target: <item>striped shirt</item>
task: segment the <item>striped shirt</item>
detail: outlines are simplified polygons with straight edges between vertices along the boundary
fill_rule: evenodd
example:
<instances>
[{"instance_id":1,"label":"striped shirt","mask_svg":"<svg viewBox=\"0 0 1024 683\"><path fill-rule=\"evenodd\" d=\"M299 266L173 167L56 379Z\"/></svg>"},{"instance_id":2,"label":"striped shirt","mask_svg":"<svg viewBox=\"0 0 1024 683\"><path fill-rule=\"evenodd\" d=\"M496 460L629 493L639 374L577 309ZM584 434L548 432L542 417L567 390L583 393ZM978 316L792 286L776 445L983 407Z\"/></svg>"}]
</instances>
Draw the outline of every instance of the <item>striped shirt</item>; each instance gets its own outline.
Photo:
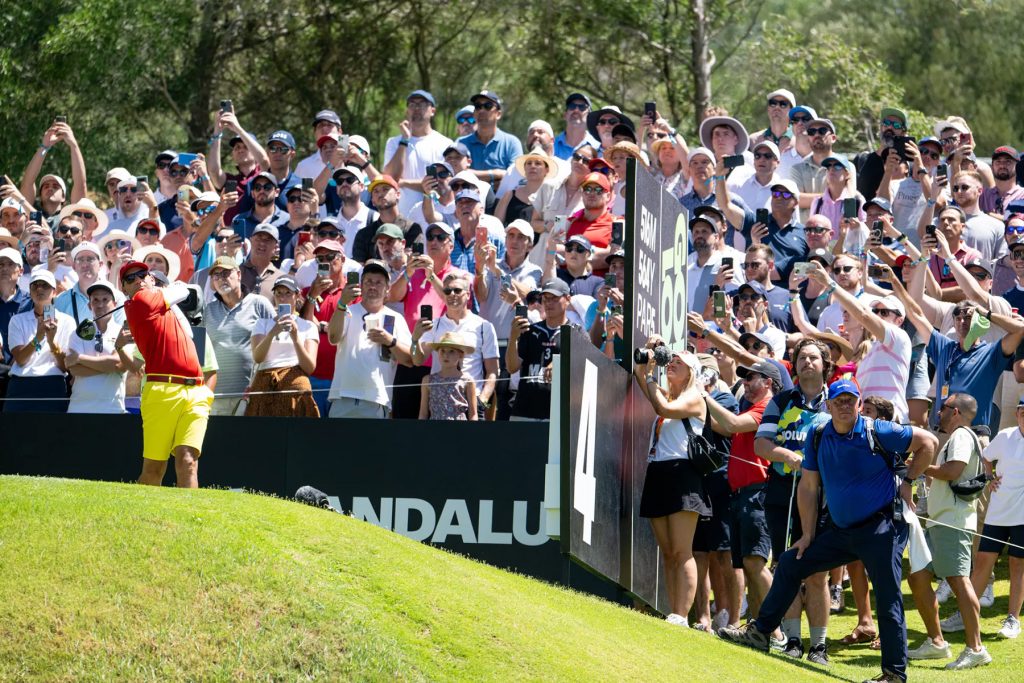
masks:
<instances>
[{"instance_id":1,"label":"striped shirt","mask_svg":"<svg viewBox=\"0 0 1024 683\"><path fill-rule=\"evenodd\" d=\"M885 335L884 340L876 340L857 368L856 377L863 397L876 396L889 400L894 404L895 420L905 422L908 417L908 406L906 400L906 391L909 374L912 345L909 336L903 330L884 321Z\"/></svg>"}]
</instances>

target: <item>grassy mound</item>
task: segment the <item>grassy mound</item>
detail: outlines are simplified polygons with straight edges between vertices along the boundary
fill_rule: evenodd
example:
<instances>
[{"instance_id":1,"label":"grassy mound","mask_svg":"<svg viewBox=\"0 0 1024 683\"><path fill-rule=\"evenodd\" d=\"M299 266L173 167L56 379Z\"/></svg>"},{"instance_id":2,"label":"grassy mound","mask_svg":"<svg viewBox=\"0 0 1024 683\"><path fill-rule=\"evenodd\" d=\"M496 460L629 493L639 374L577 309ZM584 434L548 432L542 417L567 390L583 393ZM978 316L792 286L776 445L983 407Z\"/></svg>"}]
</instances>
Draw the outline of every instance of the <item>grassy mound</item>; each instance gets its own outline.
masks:
<instances>
[{"instance_id":1,"label":"grassy mound","mask_svg":"<svg viewBox=\"0 0 1024 683\"><path fill-rule=\"evenodd\" d=\"M820 669L753 653L628 610L446 553L350 518L272 498L213 490L185 491L77 481L0 476L0 680L269 680L478 680L482 679L577 680L821 680ZM877 653L854 652L830 672L847 680L859 680L878 671ZM1019 669L1008 648L978 680ZM953 680L933 671L914 679Z\"/></svg>"}]
</instances>

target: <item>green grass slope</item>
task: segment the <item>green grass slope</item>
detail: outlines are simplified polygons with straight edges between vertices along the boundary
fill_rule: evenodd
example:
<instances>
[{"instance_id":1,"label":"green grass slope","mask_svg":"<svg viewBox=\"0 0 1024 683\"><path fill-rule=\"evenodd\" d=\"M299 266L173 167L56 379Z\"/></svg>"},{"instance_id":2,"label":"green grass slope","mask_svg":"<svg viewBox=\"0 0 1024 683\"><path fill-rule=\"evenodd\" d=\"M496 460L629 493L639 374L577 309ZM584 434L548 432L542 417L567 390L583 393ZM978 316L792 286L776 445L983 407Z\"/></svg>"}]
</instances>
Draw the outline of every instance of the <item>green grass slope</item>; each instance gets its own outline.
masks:
<instances>
[{"instance_id":1,"label":"green grass slope","mask_svg":"<svg viewBox=\"0 0 1024 683\"><path fill-rule=\"evenodd\" d=\"M80 481L0 477L0 680L646 680L824 680L818 668L733 647L707 635L670 626L654 618L442 552L357 520L277 499L215 490L183 491ZM859 680L877 672L877 654L860 650L832 668L833 678ZM1010 657L971 679L990 680L1000 671L1020 671L1021 659ZM914 680L959 680L930 670Z\"/></svg>"}]
</instances>

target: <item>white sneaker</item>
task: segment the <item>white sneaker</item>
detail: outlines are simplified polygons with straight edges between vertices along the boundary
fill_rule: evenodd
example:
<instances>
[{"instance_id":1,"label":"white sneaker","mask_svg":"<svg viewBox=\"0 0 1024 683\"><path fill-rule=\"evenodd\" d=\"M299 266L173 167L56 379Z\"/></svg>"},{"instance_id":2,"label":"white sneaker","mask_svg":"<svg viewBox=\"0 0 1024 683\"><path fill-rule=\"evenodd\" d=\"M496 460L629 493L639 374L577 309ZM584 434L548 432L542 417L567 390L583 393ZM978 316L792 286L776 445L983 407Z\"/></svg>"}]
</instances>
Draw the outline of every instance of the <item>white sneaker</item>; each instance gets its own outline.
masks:
<instances>
[{"instance_id":1,"label":"white sneaker","mask_svg":"<svg viewBox=\"0 0 1024 683\"><path fill-rule=\"evenodd\" d=\"M1019 620L1016 617L1009 615L1003 620L1001 628L998 632L999 636L1004 638L1011 639L1017 638L1020 634L1021 628Z\"/></svg>"},{"instance_id":2,"label":"white sneaker","mask_svg":"<svg viewBox=\"0 0 1024 683\"><path fill-rule=\"evenodd\" d=\"M983 645L980 650L975 651L969 647L965 647L957 660L946 665L946 669L954 670L974 668L975 667L985 665L992 662L992 657Z\"/></svg>"},{"instance_id":3,"label":"white sneaker","mask_svg":"<svg viewBox=\"0 0 1024 683\"><path fill-rule=\"evenodd\" d=\"M935 592L938 603L944 605L952 595L952 590L947 581L944 578L939 584Z\"/></svg>"},{"instance_id":4,"label":"white sneaker","mask_svg":"<svg viewBox=\"0 0 1024 683\"><path fill-rule=\"evenodd\" d=\"M685 616L674 613L671 613L665 620L667 623L685 628L689 628L687 620Z\"/></svg>"},{"instance_id":5,"label":"white sneaker","mask_svg":"<svg viewBox=\"0 0 1024 683\"><path fill-rule=\"evenodd\" d=\"M728 610L722 609L716 613L712 621L712 630L715 634L720 629L730 624L729 618L730 616Z\"/></svg>"},{"instance_id":6,"label":"white sneaker","mask_svg":"<svg viewBox=\"0 0 1024 683\"><path fill-rule=\"evenodd\" d=\"M788 643L787 639L784 634L780 639L776 640L774 636L770 636L770 649L781 652L785 650Z\"/></svg>"},{"instance_id":7,"label":"white sneaker","mask_svg":"<svg viewBox=\"0 0 1024 683\"><path fill-rule=\"evenodd\" d=\"M941 621L940 624L941 630L945 633L961 632L964 631L964 626L961 614L959 611L953 613L950 617Z\"/></svg>"},{"instance_id":8,"label":"white sneaker","mask_svg":"<svg viewBox=\"0 0 1024 683\"><path fill-rule=\"evenodd\" d=\"M983 593L979 598L980 607L991 607L994 603L994 590L993 583L990 579Z\"/></svg>"},{"instance_id":9,"label":"white sneaker","mask_svg":"<svg viewBox=\"0 0 1024 683\"><path fill-rule=\"evenodd\" d=\"M924 641L918 648L908 651L908 657L913 660L936 659L946 659L951 657L951 651L948 643L944 643L943 646L936 646L931 639L926 637Z\"/></svg>"}]
</instances>

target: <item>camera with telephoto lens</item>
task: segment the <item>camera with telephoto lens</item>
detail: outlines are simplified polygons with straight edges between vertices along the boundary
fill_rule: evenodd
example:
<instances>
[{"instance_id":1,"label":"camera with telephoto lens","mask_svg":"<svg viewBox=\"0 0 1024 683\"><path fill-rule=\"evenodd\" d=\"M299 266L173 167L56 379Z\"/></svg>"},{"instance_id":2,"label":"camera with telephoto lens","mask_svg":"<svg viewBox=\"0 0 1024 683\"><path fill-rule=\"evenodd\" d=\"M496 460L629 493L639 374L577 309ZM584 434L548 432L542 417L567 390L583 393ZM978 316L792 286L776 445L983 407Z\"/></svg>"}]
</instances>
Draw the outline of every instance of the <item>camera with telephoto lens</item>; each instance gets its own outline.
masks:
<instances>
[{"instance_id":1,"label":"camera with telephoto lens","mask_svg":"<svg viewBox=\"0 0 1024 683\"><path fill-rule=\"evenodd\" d=\"M671 359L671 352L667 346L660 344L652 349L640 348L635 349L634 354L634 361L639 365L646 365L653 355L653 359L656 365L660 367L664 367L668 365Z\"/></svg>"}]
</instances>

